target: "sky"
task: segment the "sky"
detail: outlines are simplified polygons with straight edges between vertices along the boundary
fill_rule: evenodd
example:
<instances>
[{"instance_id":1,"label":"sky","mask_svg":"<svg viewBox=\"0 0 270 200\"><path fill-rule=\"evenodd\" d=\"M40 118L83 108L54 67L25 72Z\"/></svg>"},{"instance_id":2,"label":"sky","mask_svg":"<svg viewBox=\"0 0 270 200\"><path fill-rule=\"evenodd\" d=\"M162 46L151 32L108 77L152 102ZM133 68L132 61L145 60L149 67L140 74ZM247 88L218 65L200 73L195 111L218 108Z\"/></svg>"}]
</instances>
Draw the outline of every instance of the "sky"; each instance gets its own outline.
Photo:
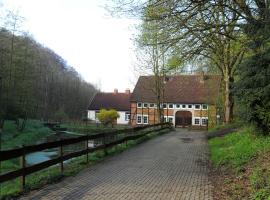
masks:
<instances>
[{"instance_id":1,"label":"sky","mask_svg":"<svg viewBox=\"0 0 270 200\"><path fill-rule=\"evenodd\" d=\"M135 54L134 49L133 35L136 33L134 25L139 22L131 19L117 18L112 18L104 8L105 0L0 0L0 5L2 10L18 10L20 16L22 16L26 19L22 25L22 29L29 32L38 42L52 49L64 59L79 72L86 81L92 83L104 92L111 92L116 88L121 92L128 88L132 90L136 82L137 77L134 73Z\"/></svg>"}]
</instances>

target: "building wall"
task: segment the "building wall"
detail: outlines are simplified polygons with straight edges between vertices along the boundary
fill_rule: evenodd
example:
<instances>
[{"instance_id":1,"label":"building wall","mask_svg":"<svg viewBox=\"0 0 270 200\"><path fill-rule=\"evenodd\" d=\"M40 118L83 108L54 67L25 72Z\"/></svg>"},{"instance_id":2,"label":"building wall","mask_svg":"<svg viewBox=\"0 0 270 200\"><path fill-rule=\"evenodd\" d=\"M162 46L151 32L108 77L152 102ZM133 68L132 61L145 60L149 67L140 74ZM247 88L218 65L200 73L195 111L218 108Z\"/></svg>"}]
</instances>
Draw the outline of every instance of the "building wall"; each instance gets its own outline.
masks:
<instances>
[{"instance_id":1,"label":"building wall","mask_svg":"<svg viewBox=\"0 0 270 200\"><path fill-rule=\"evenodd\" d=\"M129 120L126 120L125 115L127 111L117 111L119 115L119 118L117 120L117 124L128 124L129 122ZM88 110L88 119L92 120L94 122L99 123L99 121L96 116L96 112L99 112L95 110Z\"/></svg>"},{"instance_id":2,"label":"building wall","mask_svg":"<svg viewBox=\"0 0 270 200\"><path fill-rule=\"evenodd\" d=\"M118 118L117 119L117 124L128 124L129 122L129 120L126 120L126 111L118 111L118 113L120 117Z\"/></svg>"},{"instance_id":3,"label":"building wall","mask_svg":"<svg viewBox=\"0 0 270 200\"><path fill-rule=\"evenodd\" d=\"M91 120L95 121L96 117L95 116L95 112L97 111L93 110L88 110L88 119Z\"/></svg>"},{"instance_id":4,"label":"building wall","mask_svg":"<svg viewBox=\"0 0 270 200\"><path fill-rule=\"evenodd\" d=\"M175 116L177 111L190 111L192 114L192 125L195 126L204 126L202 123L203 118L208 120L208 126L212 126L216 124L216 115L217 115L216 111L216 107L213 105L208 105L207 109L203 109L201 104L183 104L179 103L180 107L180 108L176 107L177 104L173 104L173 108L165 108L163 112L164 112L164 117L167 118L172 118L172 122L175 126ZM160 123L159 122L157 111L157 108L151 108L147 107L143 108L138 108L137 103L133 102L131 104L131 123L133 126L138 125L137 121L137 117L138 115L143 116L148 116L148 124ZM195 119L199 119L200 123L199 124L195 124ZM194 105L200 105L200 109L196 109ZM186 108L182 108L182 105L186 105ZM189 108L188 105L192 105L192 108ZM139 125L144 124L143 122Z\"/></svg>"}]
</instances>

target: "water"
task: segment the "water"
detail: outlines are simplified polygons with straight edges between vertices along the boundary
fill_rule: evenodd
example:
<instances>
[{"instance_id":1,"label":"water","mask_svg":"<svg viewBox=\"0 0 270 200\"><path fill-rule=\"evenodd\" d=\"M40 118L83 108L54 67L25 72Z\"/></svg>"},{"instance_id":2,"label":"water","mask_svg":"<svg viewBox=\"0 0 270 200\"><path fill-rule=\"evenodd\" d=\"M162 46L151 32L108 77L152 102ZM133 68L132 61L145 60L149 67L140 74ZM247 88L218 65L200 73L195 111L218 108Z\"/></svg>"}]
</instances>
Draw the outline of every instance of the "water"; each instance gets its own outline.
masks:
<instances>
[{"instance_id":1,"label":"water","mask_svg":"<svg viewBox=\"0 0 270 200\"><path fill-rule=\"evenodd\" d=\"M32 165L47 161L57 157L59 152L59 148L55 148L57 149L49 149L45 151L41 151L32 153L26 155L26 164L28 165ZM60 133L47 137L49 138L46 138L46 141L54 141L60 138L71 138L75 136L80 136L83 134L72 133L74 132L66 132L68 131ZM70 145L64 148L64 153L69 153L74 151L79 150L83 147L84 147L84 143L76 143L78 144ZM67 162L66 160L65 162Z\"/></svg>"},{"instance_id":2,"label":"water","mask_svg":"<svg viewBox=\"0 0 270 200\"><path fill-rule=\"evenodd\" d=\"M26 156L26 164L28 165L32 165L36 164L52 159L52 158L57 156L59 151L51 149L53 150L49 151L43 151L31 153L27 155Z\"/></svg>"}]
</instances>

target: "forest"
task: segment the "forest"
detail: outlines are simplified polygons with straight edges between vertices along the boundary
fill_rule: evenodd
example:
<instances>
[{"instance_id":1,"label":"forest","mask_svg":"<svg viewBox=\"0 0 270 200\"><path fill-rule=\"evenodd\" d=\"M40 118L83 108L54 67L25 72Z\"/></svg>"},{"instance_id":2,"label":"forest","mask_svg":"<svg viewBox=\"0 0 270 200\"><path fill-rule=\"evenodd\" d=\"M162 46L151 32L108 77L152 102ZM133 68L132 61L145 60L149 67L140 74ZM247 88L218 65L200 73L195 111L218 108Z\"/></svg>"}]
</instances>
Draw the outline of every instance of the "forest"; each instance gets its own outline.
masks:
<instances>
[{"instance_id":1,"label":"forest","mask_svg":"<svg viewBox=\"0 0 270 200\"><path fill-rule=\"evenodd\" d=\"M94 86L84 80L73 67L68 65L65 60L58 55L52 50L40 44L27 33L20 30L21 17L14 13L9 12L5 18L5 26L0 27L0 117L0 128L3 128L5 120L15 120L18 129L23 129L27 119L52 120L60 120L74 119L81 120L84 116L91 97L95 94L96 90Z\"/></svg>"}]
</instances>

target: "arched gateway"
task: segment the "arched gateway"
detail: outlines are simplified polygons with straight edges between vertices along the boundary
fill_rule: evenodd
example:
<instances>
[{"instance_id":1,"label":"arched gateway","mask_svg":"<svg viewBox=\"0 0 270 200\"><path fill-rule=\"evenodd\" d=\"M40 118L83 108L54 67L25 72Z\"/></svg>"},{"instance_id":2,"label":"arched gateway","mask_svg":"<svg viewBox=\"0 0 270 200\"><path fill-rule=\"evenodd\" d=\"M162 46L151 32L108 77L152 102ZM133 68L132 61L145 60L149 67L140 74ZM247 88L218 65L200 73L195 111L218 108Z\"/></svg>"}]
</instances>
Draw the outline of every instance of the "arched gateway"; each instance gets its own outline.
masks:
<instances>
[{"instance_id":1,"label":"arched gateway","mask_svg":"<svg viewBox=\"0 0 270 200\"><path fill-rule=\"evenodd\" d=\"M184 127L190 126L192 123L192 113L189 111L177 111L175 115L175 126L179 126Z\"/></svg>"}]
</instances>

